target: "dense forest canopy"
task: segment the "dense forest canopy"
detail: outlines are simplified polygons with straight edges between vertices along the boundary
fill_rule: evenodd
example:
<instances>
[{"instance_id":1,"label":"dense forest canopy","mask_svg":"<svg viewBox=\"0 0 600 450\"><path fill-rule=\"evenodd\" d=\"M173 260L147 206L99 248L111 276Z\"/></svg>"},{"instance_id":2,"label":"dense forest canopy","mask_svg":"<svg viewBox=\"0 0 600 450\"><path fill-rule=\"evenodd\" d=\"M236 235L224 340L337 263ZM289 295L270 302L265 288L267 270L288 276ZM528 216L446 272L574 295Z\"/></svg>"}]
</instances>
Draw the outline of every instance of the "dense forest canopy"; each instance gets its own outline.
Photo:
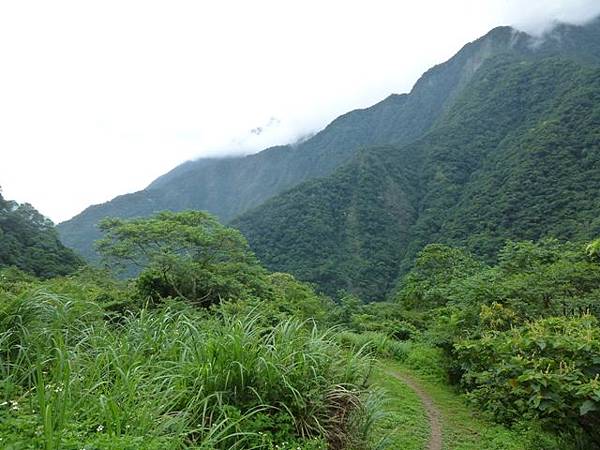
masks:
<instances>
[{"instance_id":1,"label":"dense forest canopy","mask_svg":"<svg viewBox=\"0 0 600 450\"><path fill-rule=\"evenodd\" d=\"M57 233L52 222L37 211L34 207L27 203L21 204L4 199L0 190L0 267L14 266L24 271L40 277L49 277L71 273L82 264L82 260L71 250L65 247L60 241Z\"/></svg>"},{"instance_id":2,"label":"dense forest canopy","mask_svg":"<svg viewBox=\"0 0 600 450\"><path fill-rule=\"evenodd\" d=\"M442 242L465 246L491 263L506 239L539 239L546 236L586 241L600 234L600 205L595 194L600 188L600 69L557 57L529 60L504 54L487 60L452 106L425 137L408 146L375 148L363 151L348 164L329 177L300 185L235 220L233 224L243 232L261 260L270 269L290 272L302 279L316 283L332 296L343 289L370 300L380 300L390 293L399 277L412 265L417 252L430 242Z\"/></svg>"}]
</instances>

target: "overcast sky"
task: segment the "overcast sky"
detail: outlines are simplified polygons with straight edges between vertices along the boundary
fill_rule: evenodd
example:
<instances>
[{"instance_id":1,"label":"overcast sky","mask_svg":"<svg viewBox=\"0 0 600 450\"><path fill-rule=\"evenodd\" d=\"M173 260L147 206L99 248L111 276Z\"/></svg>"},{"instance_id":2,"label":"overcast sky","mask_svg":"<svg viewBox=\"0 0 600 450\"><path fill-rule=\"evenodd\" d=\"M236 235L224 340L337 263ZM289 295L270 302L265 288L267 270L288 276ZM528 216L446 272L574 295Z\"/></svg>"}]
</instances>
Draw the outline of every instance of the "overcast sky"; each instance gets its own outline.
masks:
<instances>
[{"instance_id":1,"label":"overcast sky","mask_svg":"<svg viewBox=\"0 0 600 450\"><path fill-rule=\"evenodd\" d=\"M317 130L342 113L355 108L368 106L393 93L408 92L422 71L451 57L465 44L499 25L513 25L539 35L556 19L578 24L600 13L600 0L409 0L371 1L333 0L171 1L0 0L0 182L5 198L29 202L56 222L67 219L91 204L107 201L117 195L142 189L155 178L186 160L208 155L255 152L270 145L286 143ZM250 131L260 126L264 130L259 135Z\"/></svg>"}]
</instances>

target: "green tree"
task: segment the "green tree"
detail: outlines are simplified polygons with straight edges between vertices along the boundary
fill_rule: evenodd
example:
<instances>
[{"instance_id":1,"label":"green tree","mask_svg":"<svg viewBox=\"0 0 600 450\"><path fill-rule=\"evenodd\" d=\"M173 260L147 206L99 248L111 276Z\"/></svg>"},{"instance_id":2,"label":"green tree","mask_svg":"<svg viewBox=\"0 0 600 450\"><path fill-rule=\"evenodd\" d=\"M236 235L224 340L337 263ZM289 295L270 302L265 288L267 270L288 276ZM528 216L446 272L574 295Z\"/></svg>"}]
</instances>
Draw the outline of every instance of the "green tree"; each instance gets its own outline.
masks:
<instances>
[{"instance_id":1,"label":"green tree","mask_svg":"<svg viewBox=\"0 0 600 450\"><path fill-rule=\"evenodd\" d=\"M63 246L59 239L53 223L47 218L41 214L31 205L26 203L22 204L4 199L0 191L0 267L16 267L23 271L40 277L47 278L71 273L83 264L82 260L71 250Z\"/></svg>"},{"instance_id":2,"label":"green tree","mask_svg":"<svg viewBox=\"0 0 600 450\"><path fill-rule=\"evenodd\" d=\"M468 253L461 249L441 244L430 244L423 249L419 255L412 270L403 280L397 295L397 300L401 301L405 306L423 309L429 309L445 305L448 300L447 286L454 280L474 274L482 270L484 265L475 259Z\"/></svg>"},{"instance_id":3,"label":"green tree","mask_svg":"<svg viewBox=\"0 0 600 450\"><path fill-rule=\"evenodd\" d=\"M162 212L152 217L128 220L106 219L98 225L106 236L97 242L97 249L103 255L105 262L114 267L129 268L133 265L142 270L137 280L138 289L141 294L156 301L166 297L180 297L196 304L206 306L219 301L250 296L261 296L267 288L266 272L259 264L243 236L236 230L223 226L209 213L198 211L187 211L179 213Z\"/></svg>"},{"instance_id":4,"label":"green tree","mask_svg":"<svg viewBox=\"0 0 600 450\"><path fill-rule=\"evenodd\" d=\"M590 258L592 258L596 260L600 258L600 239L597 239L593 241L586 247L586 252Z\"/></svg>"},{"instance_id":5,"label":"green tree","mask_svg":"<svg viewBox=\"0 0 600 450\"><path fill-rule=\"evenodd\" d=\"M465 340L457 343L455 357L464 372L462 383L473 400L496 417L500 422L511 423L520 420L540 420L549 427L563 433L577 433L583 430L596 445L600 445L600 434L597 429L600 424L600 386L599 375L600 347L600 330L597 319L589 314L578 317L551 317L527 323L523 326L502 332L491 331L478 340Z\"/></svg>"}]
</instances>

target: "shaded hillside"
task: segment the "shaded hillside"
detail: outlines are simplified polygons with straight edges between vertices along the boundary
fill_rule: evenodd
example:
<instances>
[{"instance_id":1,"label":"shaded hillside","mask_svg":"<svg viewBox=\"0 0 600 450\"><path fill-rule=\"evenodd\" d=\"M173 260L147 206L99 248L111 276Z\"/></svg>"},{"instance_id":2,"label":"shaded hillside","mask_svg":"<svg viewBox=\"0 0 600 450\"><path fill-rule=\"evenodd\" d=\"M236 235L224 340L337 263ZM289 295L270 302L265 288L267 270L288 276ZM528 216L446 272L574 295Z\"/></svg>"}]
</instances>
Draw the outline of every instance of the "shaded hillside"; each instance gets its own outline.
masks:
<instances>
[{"instance_id":1,"label":"shaded hillside","mask_svg":"<svg viewBox=\"0 0 600 450\"><path fill-rule=\"evenodd\" d=\"M313 183L303 184L244 215L233 223L246 235L257 254L268 267L297 274L300 278L317 283L330 294L341 287L369 299L380 299L388 292L398 275L409 266L417 251L430 242L448 242L465 245L483 256L491 256L506 239L535 239L547 235L563 238L590 238L600 232L598 193L600 186L600 70L582 60L540 55L504 54L487 60L467 85L452 107L428 134L414 143L391 150L371 149L331 176ZM385 201L390 191L390 173L396 177L392 204L401 205L396 211ZM329 234L319 234L317 229L333 229ZM362 202L347 201L355 198L366 199ZM362 182L350 182L351 176Z\"/></svg>"},{"instance_id":2,"label":"shaded hillside","mask_svg":"<svg viewBox=\"0 0 600 450\"><path fill-rule=\"evenodd\" d=\"M310 181L284 194L278 196L233 223L236 227L240 228L265 264L278 270L293 272L300 278L318 283L331 293L341 290L377 293L386 292L395 278L396 268L409 242L409 231L417 219L417 181L408 164L398 164L398 150L393 147L383 147L359 154L351 163L325 179Z\"/></svg>"},{"instance_id":3,"label":"shaded hillside","mask_svg":"<svg viewBox=\"0 0 600 450\"><path fill-rule=\"evenodd\" d=\"M539 68L532 68L540 83L551 87L554 77L560 77L568 88L552 92L552 96L539 95L538 106L548 105L552 109L533 123L529 122L520 134L506 138L495 152L490 153L461 194L459 201L440 224L439 236L450 242L466 244L473 251L490 257L506 238L522 240L537 240L546 235L575 240L589 239L600 235L600 106L600 70L579 68L554 60L547 63L546 79Z\"/></svg>"},{"instance_id":4,"label":"shaded hillside","mask_svg":"<svg viewBox=\"0 0 600 450\"><path fill-rule=\"evenodd\" d=\"M67 274L73 271L83 263L72 251L62 245L52 222L43 216L29 204L18 204L12 201L5 200L0 193L0 268L14 266L28 273L41 277L49 277Z\"/></svg>"},{"instance_id":5,"label":"shaded hillside","mask_svg":"<svg viewBox=\"0 0 600 450\"><path fill-rule=\"evenodd\" d=\"M321 285L329 294L344 289L370 299L382 299L424 245L433 241L464 245L490 259L505 239L536 239L547 234L565 238L589 238L599 231L597 203L597 65L600 60L600 19L582 27L560 25L542 40L503 26L461 49L452 59L427 71L408 95L393 95L372 107L344 114L315 136L295 146L273 147L252 156L201 160L182 165L153 182L147 189L92 207L59 227L63 241L89 258L94 258L92 242L100 236L95 225L106 216L126 217L145 216L161 210L204 209L241 228L264 263L273 270L288 271Z\"/></svg>"},{"instance_id":6,"label":"shaded hillside","mask_svg":"<svg viewBox=\"0 0 600 450\"><path fill-rule=\"evenodd\" d=\"M326 176L350 160L359 149L380 145L406 145L423 136L450 107L457 96L486 59L505 52L528 53L532 51L531 37L507 27L502 27L494 30L484 37L467 45L452 59L426 72L416 84L410 94L394 95L369 108L353 111L342 116L311 138L300 144L274 147L251 156L214 159L204 159L186 163L159 178L143 191L118 197L111 202L91 207L72 219L59 225L59 231L64 242L88 258L94 257L92 242L100 236L95 227L99 220L106 216L126 217L145 216L161 210L201 209L209 211L225 222L305 180Z\"/></svg>"}]
</instances>

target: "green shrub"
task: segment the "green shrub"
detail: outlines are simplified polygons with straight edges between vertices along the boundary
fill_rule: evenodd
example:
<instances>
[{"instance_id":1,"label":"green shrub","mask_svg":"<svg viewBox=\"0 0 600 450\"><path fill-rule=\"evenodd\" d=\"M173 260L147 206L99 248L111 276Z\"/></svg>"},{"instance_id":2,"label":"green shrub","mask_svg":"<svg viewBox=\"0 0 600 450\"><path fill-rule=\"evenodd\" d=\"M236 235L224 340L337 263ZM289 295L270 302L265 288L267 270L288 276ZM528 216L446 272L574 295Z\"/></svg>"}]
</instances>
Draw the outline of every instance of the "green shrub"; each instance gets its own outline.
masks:
<instances>
[{"instance_id":1,"label":"green shrub","mask_svg":"<svg viewBox=\"0 0 600 450\"><path fill-rule=\"evenodd\" d=\"M456 345L456 356L464 372L463 383L471 398L485 410L493 414L500 422L511 423L521 420L538 420L555 431L577 435L583 430L589 437L597 442L600 437L598 430L600 423L600 329L594 317L587 315L576 318L555 317L535 321L518 328L502 332L492 332L477 340L466 340Z\"/></svg>"},{"instance_id":2,"label":"green shrub","mask_svg":"<svg viewBox=\"0 0 600 450\"><path fill-rule=\"evenodd\" d=\"M447 381L447 363L443 351L439 348L434 347L421 343L411 343L404 362L409 367L419 373L429 378L441 381Z\"/></svg>"}]
</instances>

